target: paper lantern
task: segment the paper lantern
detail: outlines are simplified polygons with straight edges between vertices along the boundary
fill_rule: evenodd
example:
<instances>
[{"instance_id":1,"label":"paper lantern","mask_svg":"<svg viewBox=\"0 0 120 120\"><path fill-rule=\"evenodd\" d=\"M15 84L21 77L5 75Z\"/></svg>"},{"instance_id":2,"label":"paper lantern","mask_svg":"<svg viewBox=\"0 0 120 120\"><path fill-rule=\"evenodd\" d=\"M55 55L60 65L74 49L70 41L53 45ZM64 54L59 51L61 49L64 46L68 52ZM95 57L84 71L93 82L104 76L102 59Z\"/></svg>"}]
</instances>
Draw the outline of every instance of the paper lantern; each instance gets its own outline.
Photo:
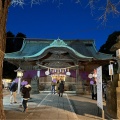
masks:
<instances>
[{"instance_id":1,"label":"paper lantern","mask_svg":"<svg viewBox=\"0 0 120 120\"><path fill-rule=\"evenodd\" d=\"M49 75L50 74L49 71L45 71L45 75Z\"/></svg>"},{"instance_id":2,"label":"paper lantern","mask_svg":"<svg viewBox=\"0 0 120 120\"><path fill-rule=\"evenodd\" d=\"M92 78L93 76L94 75L90 74L89 73L88 78Z\"/></svg>"},{"instance_id":3,"label":"paper lantern","mask_svg":"<svg viewBox=\"0 0 120 120\"><path fill-rule=\"evenodd\" d=\"M70 72L66 72L66 75L70 76L72 74Z\"/></svg>"}]
</instances>

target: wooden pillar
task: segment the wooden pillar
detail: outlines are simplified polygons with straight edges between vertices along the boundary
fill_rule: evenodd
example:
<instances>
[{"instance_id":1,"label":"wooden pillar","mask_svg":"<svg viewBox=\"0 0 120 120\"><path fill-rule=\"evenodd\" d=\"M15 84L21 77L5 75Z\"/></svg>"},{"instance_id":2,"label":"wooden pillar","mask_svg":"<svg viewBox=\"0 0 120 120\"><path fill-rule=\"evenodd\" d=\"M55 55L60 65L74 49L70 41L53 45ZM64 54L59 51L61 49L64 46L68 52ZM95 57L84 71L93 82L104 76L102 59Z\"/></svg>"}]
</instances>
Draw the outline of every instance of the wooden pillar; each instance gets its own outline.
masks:
<instances>
[{"instance_id":1,"label":"wooden pillar","mask_svg":"<svg viewBox=\"0 0 120 120\"><path fill-rule=\"evenodd\" d=\"M120 74L120 58L117 60L118 64L118 68L117 73Z\"/></svg>"},{"instance_id":2,"label":"wooden pillar","mask_svg":"<svg viewBox=\"0 0 120 120\"><path fill-rule=\"evenodd\" d=\"M79 81L79 69L77 65L76 70L76 83L80 82Z\"/></svg>"},{"instance_id":3,"label":"wooden pillar","mask_svg":"<svg viewBox=\"0 0 120 120\"><path fill-rule=\"evenodd\" d=\"M76 69L76 94L83 94L84 93L83 90L82 82L80 78L79 70L79 66L77 66Z\"/></svg>"}]
</instances>

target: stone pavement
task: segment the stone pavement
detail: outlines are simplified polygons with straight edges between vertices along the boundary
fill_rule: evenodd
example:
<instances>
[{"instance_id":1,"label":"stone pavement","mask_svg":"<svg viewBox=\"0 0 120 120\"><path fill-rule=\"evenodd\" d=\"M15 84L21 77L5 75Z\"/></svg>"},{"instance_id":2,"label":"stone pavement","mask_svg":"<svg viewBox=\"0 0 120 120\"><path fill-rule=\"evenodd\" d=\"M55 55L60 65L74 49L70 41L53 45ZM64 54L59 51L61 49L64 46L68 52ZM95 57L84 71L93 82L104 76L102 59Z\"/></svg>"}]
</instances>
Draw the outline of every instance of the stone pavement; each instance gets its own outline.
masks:
<instances>
[{"instance_id":1,"label":"stone pavement","mask_svg":"<svg viewBox=\"0 0 120 120\"><path fill-rule=\"evenodd\" d=\"M7 120L102 120L101 110L99 110L99 115L98 112L98 108L96 104L96 100L92 100L90 95L85 95L77 96L73 94L68 94L64 93L63 97L60 97L56 94L47 93L33 94L32 93L31 98L28 103L28 109L27 113L23 113L22 110L24 109L19 107L21 99L21 95L17 95L18 104L12 104L12 106L9 102L10 95L9 93L5 95L4 94L3 105L4 103L4 108Z\"/></svg>"}]
</instances>

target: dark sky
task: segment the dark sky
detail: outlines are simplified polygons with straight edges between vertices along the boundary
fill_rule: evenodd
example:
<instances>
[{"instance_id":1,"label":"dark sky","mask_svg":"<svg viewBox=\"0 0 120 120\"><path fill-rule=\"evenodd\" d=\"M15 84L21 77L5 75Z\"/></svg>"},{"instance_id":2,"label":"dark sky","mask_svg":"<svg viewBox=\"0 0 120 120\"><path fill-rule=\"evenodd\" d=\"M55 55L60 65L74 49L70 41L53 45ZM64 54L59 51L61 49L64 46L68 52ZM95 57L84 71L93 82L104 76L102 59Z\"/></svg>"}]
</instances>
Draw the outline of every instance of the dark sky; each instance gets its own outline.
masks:
<instances>
[{"instance_id":1,"label":"dark sky","mask_svg":"<svg viewBox=\"0 0 120 120\"><path fill-rule=\"evenodd\" d=\"M91 10L88 5L87 7L87 2L81 2L80 4L76 4L74 0L61 0L62 4L59 6L58 2L53 2L55 3L49 2L44 2L39 5L34 5L31 7L28 1L23 8L19 6L14 7L10 6L8 14L7 25L7 31L11 31L15 35L19 32L24 33L27 37L28 38L38 38L53 39L57 39L58 37L61 39L74 39L95 40L95 42L97 50L99 50L100 46L103 45L106 41L109 35L115 31L120 31L120 25L119 16L109 15L107 16L108 20L106 24L102 26L102 21L98 21L98 18L102 15L103 11L98 9L100 8L99 7L106 3L98 4L96 4L96 8L93 12L93 15L91 15Z\"/></svg>"}]
</instances>

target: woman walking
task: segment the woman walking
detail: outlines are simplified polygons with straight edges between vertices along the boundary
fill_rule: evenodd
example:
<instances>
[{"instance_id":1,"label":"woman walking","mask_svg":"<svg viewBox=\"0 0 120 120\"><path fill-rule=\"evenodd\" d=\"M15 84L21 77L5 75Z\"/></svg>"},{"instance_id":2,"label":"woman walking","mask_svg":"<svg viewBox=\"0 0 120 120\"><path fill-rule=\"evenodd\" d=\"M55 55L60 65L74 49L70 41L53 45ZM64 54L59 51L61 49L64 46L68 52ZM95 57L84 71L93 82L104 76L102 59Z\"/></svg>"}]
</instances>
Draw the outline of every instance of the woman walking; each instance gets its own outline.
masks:
<instances>
[{"instance_id":1,"label":"woman walking","mask_svg":"<svg viewBox=\"0 0 120 120\"><path fill-rule=\"evenodd\" d=\"M29 98L30 100L30 95L31 85L28 84L24 86L22 90L23 98L23 99L22 103L24 108L23 112L26 112L27 108L27 103Z\"/></svg>"}]
</instances>

